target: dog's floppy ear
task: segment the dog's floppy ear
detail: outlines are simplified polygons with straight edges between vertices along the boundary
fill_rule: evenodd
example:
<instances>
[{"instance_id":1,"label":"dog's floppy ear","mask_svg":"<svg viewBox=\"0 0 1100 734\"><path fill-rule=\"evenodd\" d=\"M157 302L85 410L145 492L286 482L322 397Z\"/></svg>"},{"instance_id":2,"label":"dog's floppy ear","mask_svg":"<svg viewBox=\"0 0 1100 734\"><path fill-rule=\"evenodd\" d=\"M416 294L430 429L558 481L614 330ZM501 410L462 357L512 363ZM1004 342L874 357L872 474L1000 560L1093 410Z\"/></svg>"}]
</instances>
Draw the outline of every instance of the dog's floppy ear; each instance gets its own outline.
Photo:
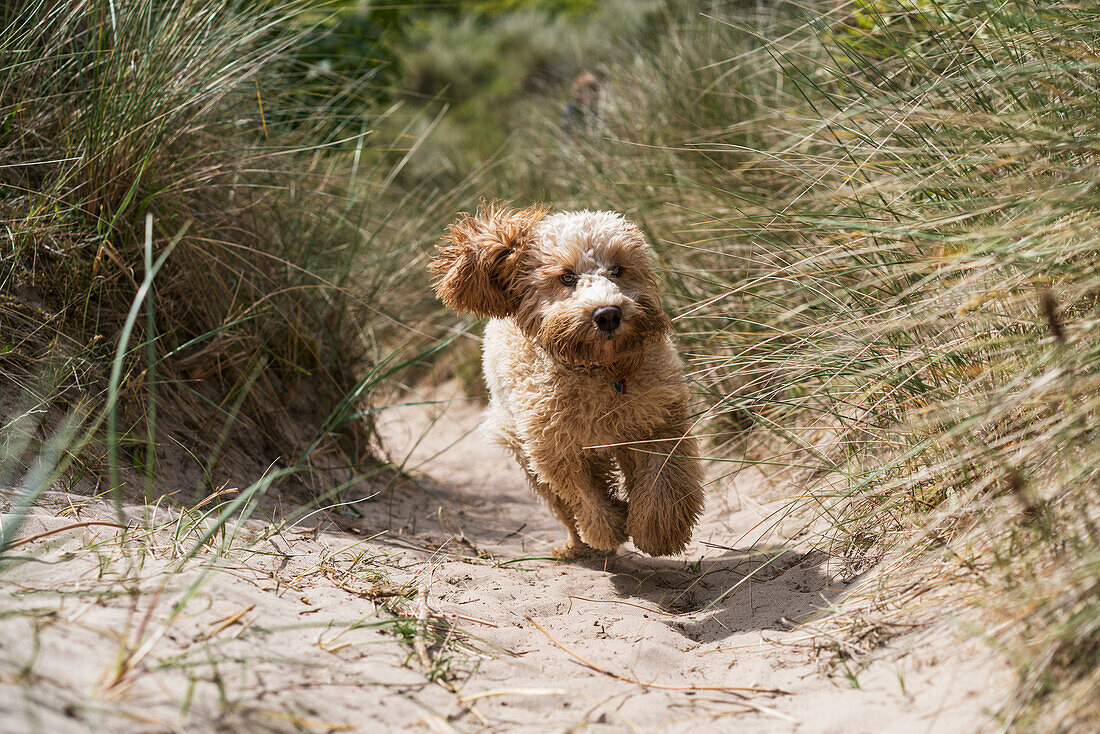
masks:
<instances>
[{"instance_id":1,"label":"dog's floppy ear","mask_svg":"<svg viewBox=\"0 0 1100 734\"><path fill-rule=\"evenodd\" d=\"M504 317L514 312L518 304L517 276L535 224L546 214L546 209L538 206L517 210L499 204L481 205L475 217L465 214L451 226L431 263L431 269L437 277L434 286L437 295L444 304L459 312L472 312L480 317Z\"/></svg>"}]
</instances>

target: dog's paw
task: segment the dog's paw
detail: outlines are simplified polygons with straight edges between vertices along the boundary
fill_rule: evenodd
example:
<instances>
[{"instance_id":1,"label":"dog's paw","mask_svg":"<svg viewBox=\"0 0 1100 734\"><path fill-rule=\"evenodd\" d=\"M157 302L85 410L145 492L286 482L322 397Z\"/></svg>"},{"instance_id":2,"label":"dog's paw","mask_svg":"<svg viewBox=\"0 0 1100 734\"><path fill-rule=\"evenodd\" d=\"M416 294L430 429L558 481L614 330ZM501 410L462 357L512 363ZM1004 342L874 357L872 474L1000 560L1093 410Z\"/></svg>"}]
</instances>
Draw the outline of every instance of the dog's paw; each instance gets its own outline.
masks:
<instances>
[{"instance_id":1,"label":"dog's paw","mask_svg":"<svg viewBox=\"0 0 1100 734\"><path fill-rule=\"evenodd\" d=\"M553 549L552 556L558 560L577 560L605 555L610 551L600 550L593 548L579 539L571 539L564 544Z\"/></svg>"},{"instance_id":2,"label":"dog's paw","mask_svg":"<svg viewBox=\"0 0 1100 734\"><path fill-rule=\"evenodd\" d=\"M691 530L689 526L684 533L676 533L670 534L667 530L655 529L651 527L632 527L629 533L634 545L643 552L651 556L665 556L678 555L684 550L689 539Z\"/></svg>"},{"instance_id":3,"label":"dog's paw","mask_svg":"<svg viewBox=\"0 0 1100 734\"><path fill-rule=\"evenodd\" d=\"M701 498L690 496L680 502L667 507L648 506L631 504L627 524L627 530L635 546L640 550L651 556L661 556L676 555L684 550L689 540L701 508Z\"/></svg>"}]
</instances>

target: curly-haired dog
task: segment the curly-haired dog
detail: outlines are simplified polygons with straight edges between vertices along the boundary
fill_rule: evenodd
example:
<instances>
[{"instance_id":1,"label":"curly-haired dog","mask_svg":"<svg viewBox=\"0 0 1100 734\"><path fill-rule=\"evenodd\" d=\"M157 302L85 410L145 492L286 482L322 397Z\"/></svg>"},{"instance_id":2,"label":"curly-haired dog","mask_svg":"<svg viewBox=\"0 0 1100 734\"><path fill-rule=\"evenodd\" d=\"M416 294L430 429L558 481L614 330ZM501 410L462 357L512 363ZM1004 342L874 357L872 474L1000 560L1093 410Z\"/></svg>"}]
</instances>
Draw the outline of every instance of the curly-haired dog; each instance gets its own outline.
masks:
<instances>
[{"instance_id":1,"label":"curly-haired dog","mask_svg":"<svg viewBox=\"0 0 1100 734\"><path fill-rule=\"evenodd\" d=\"M654 556L682 552L702 508L703 494L695 440L687 434L687 391L681 363L669 338L670 320L662 310L647 245L640 231L617 213L582 211L548 215L540 207L516 210L497 205L480 208L476 216L465 215L451 227L432 264L438 297L451 308L489 318L484 337L484 369L491 396L484 428L488 435L511 450L526 473L531 486L569 531L568 542L554 551L557 557L578 557L592 550L613 551L630 536L638 549Z\"/></svg>"}]
</instances>

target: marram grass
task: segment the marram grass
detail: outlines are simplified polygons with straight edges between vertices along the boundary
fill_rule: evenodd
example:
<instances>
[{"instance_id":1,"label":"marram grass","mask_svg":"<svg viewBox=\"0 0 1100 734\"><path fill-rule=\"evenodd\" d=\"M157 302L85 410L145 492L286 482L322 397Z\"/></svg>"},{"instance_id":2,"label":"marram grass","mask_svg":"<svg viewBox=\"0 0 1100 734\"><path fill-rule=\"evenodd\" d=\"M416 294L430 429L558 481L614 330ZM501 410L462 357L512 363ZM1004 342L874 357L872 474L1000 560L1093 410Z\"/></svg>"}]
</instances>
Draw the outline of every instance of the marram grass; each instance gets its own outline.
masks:
<instances>
[{"instance_id":1,"label":"marram grass","mask_svg":"<svg viewBox=\"0 0 1100 734\"><path fill-rule=\"evenodd\" d=\"M652 57L628 57L610 73L598 136L533 141L530 178L520 172L519 185L560 205L607 206L628 211L662 248L682 345L700 391L700 425L713 436L712 454L783 473L802 495L788 511L825 518L829 531L808 536L859 571L875 565L894 582L878 588L878 603L896 602L902 586L959 585L950 603L976 602L1020 666L1016 698L997 714L1006 728L1086 730L1097 721L1094 701L1100 603L1089 569L1095 570L1100 480L1100 237L1100 200L1096 187L1100 129L1100 13L1086 3L899 2L777 3L763 10L718 3L682 17Z\"/></svg>"},{"instance_id":2,"label":"marram grass","mask_svg":"<svg viewBox=\"0 0 1100 734\"><path fill-rule=\"evenodd\" d=\"M198 442L208 470L220 461L226 445L244 442L249 453L292 461L311 446L330 412L339 408L349 392L369 398L358 379L397 348L430 348L438 332L419 323L418 308L404 309L422 295L418 246L435 238L441 221L469 195L466 190L405 189L398 177L419 144L409 132L416 121L386 121L401 134L385 140L376 129L396 108L376 102L370 77L327 80L332 97L319 96L305 81L323 72L300 57L301 46L323 14L304 2L250 3L237 0L101 1L82 3L20 0L0 10L0 212L6 249L0 259L0 370L17 389L62 406L81 400L113 408L110 431L119 435L126 461L140 465L151 445L147 426L158 423L157 400L169 401L172 428ZM342 425L342 461L354 463L369 456L369 419Z\"/></svg>"}]
</instances>

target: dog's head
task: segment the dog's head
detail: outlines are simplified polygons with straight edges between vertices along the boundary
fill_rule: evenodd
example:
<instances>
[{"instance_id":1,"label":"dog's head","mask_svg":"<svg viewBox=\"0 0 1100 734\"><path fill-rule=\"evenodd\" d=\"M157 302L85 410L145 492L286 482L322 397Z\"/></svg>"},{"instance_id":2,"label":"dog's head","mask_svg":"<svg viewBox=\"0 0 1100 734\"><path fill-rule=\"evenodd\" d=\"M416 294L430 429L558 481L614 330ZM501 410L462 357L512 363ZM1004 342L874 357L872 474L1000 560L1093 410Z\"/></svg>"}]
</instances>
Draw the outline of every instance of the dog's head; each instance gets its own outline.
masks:
<instances>
[{"instance_id":1,"label":"dog's head","mask_svg":"<svg viewBox=\"0 0 1100 734\"><path fill-rule=\"evenodd\" d=\"M555 357L569 364L625 367L638 358L645 343L669 330L671 323L662 310L647 244L639 229L615 212L568 212L549 215L541 208L514 210L496 205L481 208L475 216L465 216L452 225L431 266L437 277L435 289L442 302L460 312L472 312L481 317L512 317L524 332Z\"/></svg>"}]
</instances>

